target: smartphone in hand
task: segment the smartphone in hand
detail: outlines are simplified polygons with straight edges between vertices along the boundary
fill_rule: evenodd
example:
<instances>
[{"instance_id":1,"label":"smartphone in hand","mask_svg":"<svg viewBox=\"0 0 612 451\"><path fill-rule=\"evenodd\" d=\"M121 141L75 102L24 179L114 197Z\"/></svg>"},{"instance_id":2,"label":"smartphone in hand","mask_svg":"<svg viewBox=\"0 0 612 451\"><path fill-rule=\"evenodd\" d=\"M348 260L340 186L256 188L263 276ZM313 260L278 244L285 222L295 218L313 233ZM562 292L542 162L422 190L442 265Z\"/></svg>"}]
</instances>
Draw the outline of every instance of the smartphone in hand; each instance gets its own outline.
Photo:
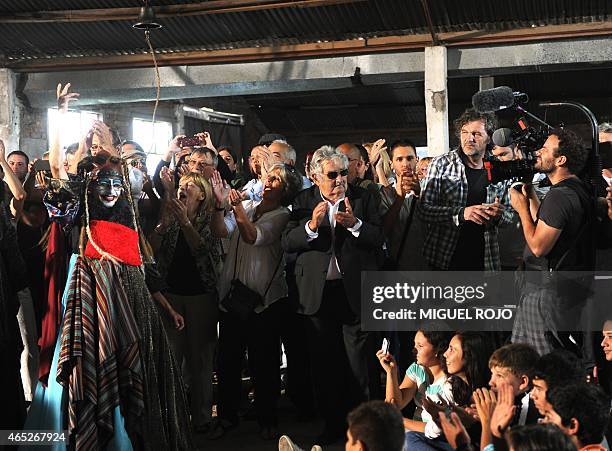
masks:
<instances>
[{"instance_id":1,"label":"smartphone in hand","mask_svg":"<svg viewBox=\"0 0 612 451\"><path fill-rule=\"evenodd\" d=\"M390 344L389 340L387 338L383 338L382 346L381 347L381 351L386 354L389 352L389 348Z\"/></svg>"}]
</instances>

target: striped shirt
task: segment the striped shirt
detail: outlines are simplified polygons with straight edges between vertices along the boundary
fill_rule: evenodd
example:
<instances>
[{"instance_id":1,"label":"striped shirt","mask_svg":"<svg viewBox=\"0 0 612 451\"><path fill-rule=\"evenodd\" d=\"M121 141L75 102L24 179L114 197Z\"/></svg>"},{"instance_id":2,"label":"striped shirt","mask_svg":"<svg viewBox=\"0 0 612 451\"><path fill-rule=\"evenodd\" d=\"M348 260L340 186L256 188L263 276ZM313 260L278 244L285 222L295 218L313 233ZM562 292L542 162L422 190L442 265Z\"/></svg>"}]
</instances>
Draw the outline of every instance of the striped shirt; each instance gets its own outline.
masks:
<instances>
[{"instance_id":1,"label":"striped shirt","mask_svg":"<svg viewBox=\"0 0 612 451\"><path fill-rule=\"evenodd\" d=\"M418 214L427 225L423 254L429 264L436 268L444 270L448 269L459 238L460 230L459 218L467 204L468 183L464 164L460 154L460 149L456 149L448 153L434 158L431 162L419 205ZM510 206L510 201L508 191L511 181L506 181L493 185L487 185L486 203L494 203L497 196L505 209L499 219L486 226L484 231L485 245L484 253L485 257L484 267L487 272L500 271L501 267L497 227L511 224L514 213Z\"/></svg>"}]
</instances>

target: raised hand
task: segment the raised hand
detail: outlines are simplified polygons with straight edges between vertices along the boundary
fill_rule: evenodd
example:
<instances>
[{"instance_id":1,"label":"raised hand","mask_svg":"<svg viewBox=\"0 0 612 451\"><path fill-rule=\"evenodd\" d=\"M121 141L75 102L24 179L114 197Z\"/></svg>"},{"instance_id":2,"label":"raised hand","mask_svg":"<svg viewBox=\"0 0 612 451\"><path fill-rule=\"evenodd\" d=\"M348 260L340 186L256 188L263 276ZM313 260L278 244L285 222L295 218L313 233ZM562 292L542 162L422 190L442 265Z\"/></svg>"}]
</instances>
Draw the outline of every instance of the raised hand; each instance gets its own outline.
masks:
<instances>
[{"instance_id":1,"label":"raised hand","mask_svg":"<svg viewBox=\"0 0 612 451\"><path fill-rule=\"evenodd\" d=\"M316 231L322 222L324 217L327 213L328 205L326 201L321 201L313 210L312 215L308 226L312 231Z\"/></svg>"},{"instance_id":2,"label":"raised hand","mask_svg":"<svg viewBox=\"0 0 612 451\"><path fill-rule=\"evenodd\" d=\"M179 145L179 140L185 137L185 135L177 135L169 142L167 152L171 155L176 154L182 150L180 146Z\"/></svg>"},{"instance_id":3,"label":"raised hand","mask_svg":"<svg viewBox=\"0 0 612 451\"><path fill-rule=\"evenodd\" d=\"M490 428L491 432L495 437L502 438L504 433L511 421L515 413L516 407L514 404L514 390L512 386L508 384L500 384L498 392L497 404L494 409L491 417Z\"/></svg>"},{"instance_id":4,"label":"raised hand","mask_svg":"<svg viewBox=\"0 0 612 451\"><path fill-rule=\"evenodd\" d=\"M480 388L473 392L473 396L478 416L484 428L490 426L491 417L496 406L497 402L496 396L494 392L485 388Z\"/></svg>"},{"instance_id":5,"label":"raised hand","mask_svg":"<svg viewBox=\"0 0 612 451\"><path fill-rule=\"evenodd\" d=\"M168 207L170 211L174 216L181 226L185 226L189 223L189 219L187 213L187 208L185 204L179 200L175 198L168 200Z\"/></svg>"},{"instance_id":6,"label":"raised hand","mask_svg":"<svg viewBox=\"0 0 612 451\"><path fill-rule=\"evenodd\" d=\"M344 212L338 211L335 216L336 222L340 224L346 228L350 228L354 226L357 222L357 218L353 214L352 208L349 200L346 196L344 200L345 201L346 211Z\"/></svg>"},{"instance_id":7,"label":"raised hand","mask_svg":"<svg viewBox=\"0 0 612 451\"><path fill-rule=\"evenodd\" d=\"M451 405L451 410L458 415L464 425L470 426L475 423L479 421L478 415L473 411L471 407L463 407L455 405Z\"/></svg>"},{"instance_id":8,"label":"raised hand","mask_svg":"<svg viewBox=\"0 0 612 451\"><path fill-rule=\"evenodd\" d=\"M6 161L6 153L5 146L3 140L0 139L0 162L2 162Z\"/></svg>"},{"instance_id":9,"label":"raised hand","mask_svg":"<svg viewBox=\"0 0 612 451\"><path fill-rule=\"evenodd\" d=\"M510 202L513 209L519 213L524 210L529 210L529 199L526 194L526 190L522 188L520 192L512 187L509 191L510 193Z\"/></svg>"},{"instance_id":10,"label":"raised hand","mask_svg":"<svg viewBox=\"0 0 612 451\"><path fill-rule=\"evenodd\" d=\"M395 189L397 196L401 198L405 198L408 193L407 185L404 181L405 177L403 174L399 173L396 178L396 182Z\"/></svg>"},{"instance_id":11,"label":"raised hand","mask_svg":"<svg viewBox=\"0 0 612 451\"><path fill-rule=\"evenodd\" d=\"M381 138L374 142L370 148L368 152L368 158L372 165L374 165L378 162L380 155L381 150L386 149L385 144L386 140Z\"/></svg>"},{"instance_id":12,"label":"raised hand","mask_svg":"<svg viewBox=\"0 0 612 451\"><path fill-rule=\"evenodd\" d=\"M409 173L403 174L399 173L401 174L397 174L396 185L396 193L400 198L405 198L408 193L412 192L417 196L420 192L420 184L418 178L415 173Z\"/></svg>"},{"instance_id":13,"label":"raised hand","mask_svg":"<svg viewBox=\"0 0 612 451\"><path fill-rule=\"evenodd\" d=\"M446 417L445 412L439 412L439 422L446 438L451 447L455 449L462 445L470 444L470 438L458 415L453 412L450 415L450 419Z\"/></svg>"},{"instance_id":14,"label":"raised hand","mask_svg":"<svg viewBox=\"0 0 612 451\"><path fill-rule=\"evenodd\" d=\"M44 171L40 171L35 173L35 188L39 190L46 190L47 188L47 180L45 176Z\"/></svg>"},{"instance_id":15,"label":"raised hand","mask_svg":"<svg viewBox=\"0 0 612 451\"><path fill-rule=\"evenodd\" d=\"M62 87L61 82L57 86L56 91L58 110L60 113L64 113L68 111L69 105L71 101L77 101L80 94L75 92L71 93L69 91L71 84L69 83Z\"/></svg>"},{"instance_id":16,"label":"raised hand","mask_svg":"<svg viewBox=\"0 0 612 451\"><path fill-rule=\"evenodd\" d=\"M422 407L429 413L433 420L437 423L439 423L439 417L440 413L445 414L445 408L450 407L446 404L442 403L438 404L425 396L421 399Z\"/></svg>"},{"instance_id":17,"label":"raised hand","mask_svg":"<svg viewBox=\"0 0 612 451\"><path fill-rule=\"evenodd\" d=\"M113 155L117 155L117 151L113 145L113 140L111 131L108 125L101 121L95 120L93 123L91 131L98 137L99 142L99 146Z\"/></svg>"},{"instance_id":18,"label":"raised hand","mask_svg":"<svg viewBox=\"0 0 612 451\"><path fill-rule=\"evenodd\" d=\"M219 207L226 205L230 192L230 188L225 181L221 178L220 173L216 170L214 170L210 179L212 186L217 205Z\"/></svg>"},{"instance_id":19,"label":"raised hand","mask_svg":"<svg viewBox=\"0 0 612 451\"><path fill-rule=\"evenodd\" d=\"M386 353L382 350L377 350L376 355L382 367L385 371L388 374L397 368L397 364L392 354Z\"/></svg>"},{"instance_id":20,"label":"raised hand","mask_svg":"<svg viewBox=\"0 0 612 451\"><path fill-rule=\"evenodd\" d=\"M177 168L177 172L179 179L190 172L188 164L182 164Z\"/></svg>"},{"instance_id":21,"label":"raised hand","mask_svg":"<svg viewBox=\"0 0 612 451\"><path fill-rule=\"evenodd\" d=\"M161 167L160 175L160 179L165 191L171 197L175 197L171 194L175 192L174 171L168 167Z\"/></svg>"},{"instance_id":22,"label":"raised hand","mask_svg":"<svg viewBox=\"0 0 612 451\"><path fill-rule=\"evenodd\" d=\"M261 178L263 181L267 177L267 173L273 164L273 157L271 153L267 147L263 146L256 146L253 150L251 154L259 163L261 170Z\"/></svg>"},{"instance_id":23,"label":"raised hand","mask_svg":"<svg viewBox=\"0 0 612 451\"><path fill-rule=\"evenodd\" d=\"M200 139L200 140L204 146L216 152L217 150L214 145L211 138L210 133L206 131L205 131L197 134L196 134Z\"/></svg>"},{"instance_id":24,"label":"raised hand","mask_svg":"<svg viewBox=\"0 0 612 451\"><path fill-rule=\"evenodd\" d=\"M242 201L243 201L241 193L236 190L232 189L229 193L229 199L230 203L234 208L238 207L239 209L242 205Z\"/></svg>"}]
</instances>

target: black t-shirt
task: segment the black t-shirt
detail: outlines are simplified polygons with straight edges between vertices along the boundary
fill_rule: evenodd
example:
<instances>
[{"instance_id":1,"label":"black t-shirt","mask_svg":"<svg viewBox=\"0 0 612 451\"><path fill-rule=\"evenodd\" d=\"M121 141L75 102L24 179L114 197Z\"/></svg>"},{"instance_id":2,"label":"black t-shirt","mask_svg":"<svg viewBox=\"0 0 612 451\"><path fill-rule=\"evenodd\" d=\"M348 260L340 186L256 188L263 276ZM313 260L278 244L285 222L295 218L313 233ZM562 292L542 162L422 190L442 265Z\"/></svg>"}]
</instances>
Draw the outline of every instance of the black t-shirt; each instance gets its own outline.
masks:
<instances>
[{"instance_id":1,"label":"black t-shirt","mask_svg":"<svg viewBox=\"0 0 612 451\"><path fill-rule=\"evenodd\" d=\"M471 221L463 221L460 227L458 243L450 263L449 270L484 270L484 226L475 223ZM475 169L471 168L466 165L465 170L468 183L468 189L466 206L479 205L486 202L486 198L487 174L485 169Z\"/></svg>"},{"instance_id":2,"label":"black t-shirt","mask_svg":"<svg viewBox=\"0 0 612 451\"><path fill-rule=\"evenodd\" d=\"M586 270L593 269L588 261L588 252L592 235L589 231L584 231L575 246L576 237L592 212L586 209L589 208L590 196L587 186L577 178L569 178L552 186L542 201L537 214L537 218L549 226L562 231L554 246L547 256L537 258L526 244L523 256L527 270L537 270L555 268L558 262L568 249L574 245L572 249L564 259L558 270Z\"/></svg>"},{"instance_id":3,"label":"black t-shirt","mask_svg":"<svg viewBox=\"0 0 612 451\"><path fill-rule=\"evenodd\" d=\"M179 231L175 250L172 263L169 267L166 279L170 293L186 296L199 295L207 292L202 283L196 261L192 254L187 242L182 231Z\"/></svg>"}]
</instances>

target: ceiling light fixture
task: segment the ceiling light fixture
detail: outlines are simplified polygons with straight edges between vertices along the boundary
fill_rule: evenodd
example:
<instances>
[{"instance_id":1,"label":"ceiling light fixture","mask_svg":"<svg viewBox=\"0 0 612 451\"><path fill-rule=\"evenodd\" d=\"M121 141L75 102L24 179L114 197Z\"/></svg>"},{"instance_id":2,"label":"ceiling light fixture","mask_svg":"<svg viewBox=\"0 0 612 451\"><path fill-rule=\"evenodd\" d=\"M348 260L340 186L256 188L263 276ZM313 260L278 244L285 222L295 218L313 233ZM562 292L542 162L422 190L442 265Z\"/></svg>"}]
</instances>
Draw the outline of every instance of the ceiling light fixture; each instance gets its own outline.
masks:
<instances>
[{"instance_id":1,"label":"ceiling light fixture","mask_svg":"<svg viewBox=\"0 0 612 451\"><path fill-rule=\"evenodd\" d=\"M133 24L133 28L146 31L158 29L162 28L162 25L156 22L155 12L152 6L148 6L148 1L146 5L141 7L137 23Z\"/></svg>"}]
</instances>

